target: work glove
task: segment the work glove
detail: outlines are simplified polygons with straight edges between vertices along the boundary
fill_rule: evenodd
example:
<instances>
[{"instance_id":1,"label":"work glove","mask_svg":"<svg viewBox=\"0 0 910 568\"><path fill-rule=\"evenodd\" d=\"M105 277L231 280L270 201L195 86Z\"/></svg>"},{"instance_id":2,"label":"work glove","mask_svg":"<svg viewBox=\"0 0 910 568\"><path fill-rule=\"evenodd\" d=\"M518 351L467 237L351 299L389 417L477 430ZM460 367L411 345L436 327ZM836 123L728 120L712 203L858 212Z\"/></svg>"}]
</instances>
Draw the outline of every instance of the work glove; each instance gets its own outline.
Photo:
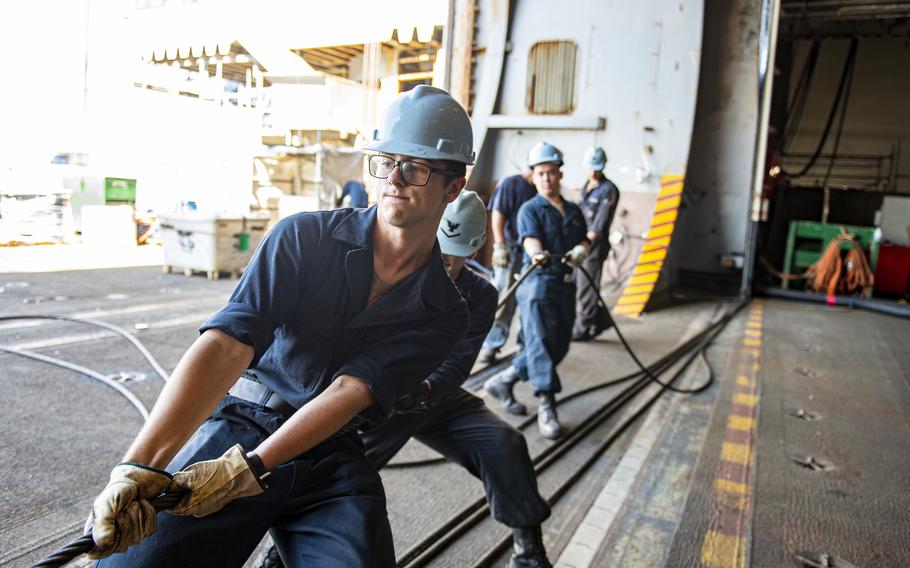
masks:
<instances>
[{"instance_id":1,"label":"work glove","mask_svg":"<svg viewBox=\"0 0 910 568\"><path fill-rule=\"evenodd\" d=\"M510 254L507 246L502 243L497 243L493 245L492 263L495 267L504 268L508 267L510 260Z\"/></svg>"},{"instance_id":2,"label":"work glove","mask_svg":"<svg viewBox=\"0 0 910 568\"><path fill-rule=\"evenodd\" d=\"M565 254L564 259L567 264L574 267L578 267L588 256L588 248L580 244L575 246Z\"/></svg>"},{"instance_id":3,"label":"work glove","mask_svg":"<svg viewBox=\"0 0 910 568\"><path fill-rule=\"evenodd\" d=\"M150 535L156 530L156 511L150 500L159 495L171 484L172 478L168 472L155 468L131 462L125 462L118 465L112 470L108 484L94 500L91 512L85 526L85 532L91 529L95 546L87 555L94 559L101 559L115 553L123 552Z\"/></svg>"},{"instance_id":4,"label":"work glove","mask_svg":"<svg viewBox=\"0 0 910 568\"><path fill-rule=\"evenodd\" d=\"M174 474L173 485L188 493L178 504L166 510L174 514L201 517L217 512L234 499L262 494L266 486L254 472L241 446L237 444L229 449L220 458L198 462Z\"/></svg>"},{"instance_id":5,"label":"work glove","mask_svg":"<svg viewBox=\"0 0 910 568\"><path fill-rule=\"evenodd\" d=\"M541 251L531 256L532 265L536 264L539 269L547 265L549 261L550 253L547 251Z\"/></svg>"},{"instance_id":6,"label":"work glove","mask_svg":"<svg viewBox=\"0 0 910 568\"><path fill-rule=\"evenodd\" d=\"M427 411L430 407L430 398L431 388L428 381L424 379L415 389L399 398L396 403L395 408L395 413L406 413Z\"/></svg>"}]
</instances>

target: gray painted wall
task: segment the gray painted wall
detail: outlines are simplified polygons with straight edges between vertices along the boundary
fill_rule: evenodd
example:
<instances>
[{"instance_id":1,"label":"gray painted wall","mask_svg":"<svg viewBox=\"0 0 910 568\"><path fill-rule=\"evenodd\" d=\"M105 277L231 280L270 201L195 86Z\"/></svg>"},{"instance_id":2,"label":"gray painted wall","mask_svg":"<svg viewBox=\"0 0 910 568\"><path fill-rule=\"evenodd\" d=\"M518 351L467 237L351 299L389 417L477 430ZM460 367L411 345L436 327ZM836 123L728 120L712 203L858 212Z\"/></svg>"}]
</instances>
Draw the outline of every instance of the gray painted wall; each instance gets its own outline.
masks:
<instances>
[{"instance_id":1,"label":"gray painted wall","mask_svg":"<svg viewBox=\"0 0 910 568\"><path fill-rule=\"evenodd\" d=\"M758 49L760 0L706 0L701 65L695 121L688 165L684 198L670 253L669 267L673 284L687 284L686 272L691 271L737 277L737 271L720 266L720 255L733 252L743 254L746 234L758 109Z\"/></svg>"}]
</instances>

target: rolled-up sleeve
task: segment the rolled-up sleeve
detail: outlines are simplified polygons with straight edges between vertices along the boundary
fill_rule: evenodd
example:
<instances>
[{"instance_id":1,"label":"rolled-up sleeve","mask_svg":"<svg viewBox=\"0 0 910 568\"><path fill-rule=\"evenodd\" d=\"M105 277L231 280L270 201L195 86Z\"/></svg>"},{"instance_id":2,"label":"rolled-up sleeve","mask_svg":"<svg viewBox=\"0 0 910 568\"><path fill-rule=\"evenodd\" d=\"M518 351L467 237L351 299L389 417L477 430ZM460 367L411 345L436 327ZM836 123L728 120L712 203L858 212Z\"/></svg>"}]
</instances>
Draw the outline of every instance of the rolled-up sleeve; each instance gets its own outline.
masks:
<instances>
[{"instance_id":1,"label":"rolled-up sleeve","mask_svg":"<svg viewBox=\"0 0 910 568\"><path fill-rule=\"evenodd\" d=\"M366 410L361 416L372 425L378 425L391 415L398 397L410 391L442 362L465 332L468 320L468 313L463 301L452 309L439 313L430 319L370 344L348 359L335 374L333 379L344 374L365 381L378 404Z\"/></svg>"},{"instance_id":2,"label":"rolled-up sleeve","mask_svg":"<svg viewBox=\"0 0 910 568\"><path fill-rule=\"evenodd\" d=\"M266 236L254 254L227 304L200 327L200 333L210 329L216 329L253 348L255 353L251 366L255 366L274 340L274 330L294 315L302 291L305 285L302 267L307 254L304 243L315 240L316 232L307 230L306 223L295 221L296 217L289 217L278 223Z\"/></svg>"},{"instance_id":3,"label":"rolled-up sleeve","mask_svg":"<svg viewBox=\"0 0 910 568\"><path fill-rule=\"evenodd\" d=\"M518 223L519 240L522 245L526 238L535 238L543 240L544 237L539 215L539 208L535 207L533 199L520 206L517 219Z\"/></svg>"}]
</instances>

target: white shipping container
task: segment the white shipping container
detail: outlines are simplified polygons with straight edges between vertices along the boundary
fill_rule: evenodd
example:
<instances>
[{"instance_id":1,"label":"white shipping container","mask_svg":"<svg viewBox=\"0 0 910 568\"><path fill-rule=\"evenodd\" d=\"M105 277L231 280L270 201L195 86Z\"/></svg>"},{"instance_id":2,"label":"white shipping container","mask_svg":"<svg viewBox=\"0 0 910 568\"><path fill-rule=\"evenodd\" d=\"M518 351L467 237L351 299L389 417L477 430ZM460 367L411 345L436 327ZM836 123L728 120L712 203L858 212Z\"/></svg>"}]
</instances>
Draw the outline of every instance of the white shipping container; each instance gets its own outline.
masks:
<instances>
[{"instance_id":1,"label":"white shipping container","mask_svg":"<svg viewBox=\"0 0 910 568\"><path fill-rule=\"evenodd\" d=\"M194 271L204 271L209 279L215 279L224 271L236 277L245 269L268 227L268 218L260 216L225 216L208 213L186 212L159 215L159 225L164 251L164 273L181 268L188 276Z\"/></svg>"}]
</instances>

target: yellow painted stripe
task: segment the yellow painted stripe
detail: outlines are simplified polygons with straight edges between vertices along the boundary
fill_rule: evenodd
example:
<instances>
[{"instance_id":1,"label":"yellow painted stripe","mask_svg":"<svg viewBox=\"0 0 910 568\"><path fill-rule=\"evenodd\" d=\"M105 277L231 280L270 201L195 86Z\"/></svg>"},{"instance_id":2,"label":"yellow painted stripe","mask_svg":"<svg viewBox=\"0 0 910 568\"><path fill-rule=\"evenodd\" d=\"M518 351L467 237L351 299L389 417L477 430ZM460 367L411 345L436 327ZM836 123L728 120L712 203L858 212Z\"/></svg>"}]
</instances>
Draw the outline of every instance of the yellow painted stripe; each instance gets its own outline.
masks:
<instances>
[{"instance_id":1,"label":"yellow painted stripe","mask_svg":"<svg viewBox=\"0 0 910 568\"><path fill-rule=\"evenodd\" d=\"M737 377L736 384L739 386L752 387L754 384L752 380L748 377L744 375L740 375Z\"/></svg>"},{"instance_id":2,"label":"yellow painted stripe","mask_svg":"<svg viewBox=\"0 0 910 568\"><path fill-rule=\"evenodd\" d=\"M642 253L658 250L666 250L668 245L656 244L645 244L642 249Z\"/></svg>"},{"instance_id":3,"label":"yellow painted stripe","mask_svg":"<svg viewBox=\"0 0 910 568\"><path fill-rule=\"evenodd\" d=\"M633 272L633 275L639 275L637 274L656 272L660 270L662 263L643 263L639 262Z\"/></svg>"},{"instance_id":4,"label":"yellow painted stripe","mask_svg":"<svg viewBox=\"0 0 910 568\"><path fill-rule=\"evenodd\" d=\"M675 188L679 188L683 183L684 179L684 175L665 175L661 177L661 187L658 194L661 194L672 191Z\"/></svg>"},{"instance_id":5,"label":"yellow painted stripe","mask_svg":"<svg viewBox=\"0 0 910 568\"><path fill-rule=\"evenodd\" d=\"M750 417L732 414L728 416L727 427L728 429L738 431L751 431L755 428L756 424L755 420Z\"/></svg>"},{"instance_id":6,"label":"yellow painted stripe","mask_svg":"<svg viewBox=\"0 0 910 568\"><path fill-rule=\"evenodd\" d=\"M613 310L613 315L618 315L627 317L631 318L635 318L639 317L644 307L643 303L642 305L632 306L624 306L618 307Z\"/></svg>"},{"instance_id":7,"label":"yellow painted stripe","mask_svg":"<svg viewBox=\"0 0 910 568\"><path fill-rule=\"evenodd\" d=\"M715 489L722 492L736 495L745 496L750 495L750 489L748 485L743 483L722 479L715 479Z\"/></svg>"},{"instance_id":8,"label":"yellow painted stripe","mask_svg":"<svg viewBox=\"0 0 910 568\"><path fill-rule=\"evenodd\" d=\"M751 458L751 447L744 444L729 442L725 442L722 444L721 455L721 460L742 465L749 465Z\"/></svg>"},{"instance_id":9,"label":"yellow painted stripe","mask_svg":"<svg viewBox=\"0 0 910 568\"><path fill-rule=\"evenodd\" d=\"M681 202L681 194L675 196L662 198L658 198L656 205L655 212L659 212L666 211L672 209L678 209Z\"/></svg>"},{"instance_id":10,"label":"yellow painted stripe","mask_svg":"<svg viewBox=\"0 0 910 568\"><path fill-rule=\"evenodd\" d=\"M760 321L747 321L747 327L752 329L756 329L756 328L760 329L762 326L762 322Z\"/></svg>"},{"instance_id":11,"label":"yellow painted stripe","mask_svg":"<svg viewBox=\"0 0 910 568\"><path fill-rule=\"evenodd\" d=\"M624 294L618 301L618 305L624 305L636 303L646 303L649 296L649 294L634 294L626 295Z\"/></svg>"},{"instance_id":12,"label":"yellow painted stripe","mask_svg":"<svg viewBox=\"0 0 910 568\"><path fill-rule=\"evenodd\" d=\"M675 221L677 219L678 213L676 210L672 210L653 215L651 222L651 226L661 225Z\"/></svg>"},{"instance_id":13,"label":"yellow painted stripe","mask_svg":"<svg viewBox=\"0 0 910 568\"><path fill-rule=\"evenodd\" d=\"M632 276L629 281L629 287L638 285L647 284L651 284L655 283L658 279L659 273L655 271L654 273L635 276Z\"/></svg>"},{"instance_id":14,"label":"yellow painted stripe","mask_svg":"<svg viewBox=\"0 0 910 568\"><path fill-rule=\"evenodd\" d=\"M749 394L739 393L735 393L732 398L733 403L745 406L753 407L757 405L758 400L758 396Z\"/></svg>"},{"instance_id":15,"label":"yellow painted stripe","mask_svg":"<svg viewBox=\"0 0 910 568\"><path fill-rule=\"evenodd\" d=\"M745 542L743 538L724 534L714 531L707 531L701 552L701 561L704 566L712 568L745 568Z\"/></svg>"},{"instance_id":16,"label":"yellow painted stripe","mask_svg":"<svg viewBox=\"0 0 910 568\"><path fill-rule=\"evenodd\" d=\"M745 337L743 340L743 344L747 346L761 346L761 340L757 338L755 338Z\"/></svg>"},{"instance_id":17,"label":"yellow painted stripe","mask_svg":"<svg viewBox=\"0 0 910 568\"><path fill-rule=\"evenodd\" d=\"M648 239L662 236L671 235L673 231L674 224L666 224L668 225L663 225L649 229L647 236Z\"/></svg>"},{"instance_id":18,"label":"yellow painted stripe","mask_svg":"<svg viewBox=\"0 0 910 568\"><path fill-rule=\"evenodd\" d=\"M639 262L652 262L665 259L666 255L666 249L662 249L641 254L639 258Z\"/></svg>"},{"instance_id":19,"label":"yellow painted stripe","mask_svg":"<svg viewBox=\"0 0 910 568\"><path fill-rule=\"evenodd\" d=\"M642 284L644 285L628 286L624 289L624 294L649 294L654 288L654 284Z\"/></svg>"},{"instance_id":20,"label":"yellow painted stripe","mask_svg":"<svg viewBox=\"0 0 910 568\"><path fill-rule=\"evenodd\" d=\"M646 239L646 245L658 245L669 246L671 239L667 235L663 237L653 238Z\"/></svg>"}]
</instances>

